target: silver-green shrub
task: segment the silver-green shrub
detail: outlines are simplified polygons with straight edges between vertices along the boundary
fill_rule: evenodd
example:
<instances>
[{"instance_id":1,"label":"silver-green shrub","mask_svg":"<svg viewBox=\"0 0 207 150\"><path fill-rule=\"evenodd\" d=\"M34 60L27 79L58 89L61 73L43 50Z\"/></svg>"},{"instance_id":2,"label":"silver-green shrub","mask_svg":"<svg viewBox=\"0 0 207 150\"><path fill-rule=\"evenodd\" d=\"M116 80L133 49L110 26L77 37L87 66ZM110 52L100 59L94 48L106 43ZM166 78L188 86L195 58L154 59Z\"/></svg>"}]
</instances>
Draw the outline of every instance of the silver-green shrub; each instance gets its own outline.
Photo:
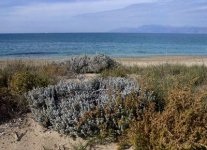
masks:
<instances>
[{"instance_id":1,"label":"silver-green shrub","mask_svg":"<svg viewBox=\"0 0 207 150\"><path fill-rule=\"evenodd\" d=\"M111 58L109 56L103 55L88 56L84 55L86 56L79 56L70 58L69 60L65 62L70 68L73 71L77 73L98 73L103 70L111 68L117 65L117 63Z\"/></svg>"},{"instance_id":2,"label":"silver-green shrub","mask_svg":"<svg viewBox=\"0 0 207 150\"><path fill-rule=\"evenodd\" d=\"M93 136L101 131L100 125L104 124L111 128L118 130L120 130L117 121L114 119L109 117L104 111L106 107L113 112L118 113L114 110L116 105L118 105L117 99L119 98L124 99L128 95L132 93L139 93L139 87L136 81L130 79L122 78L108 78L106 79L98 78L96 79L82 82L72 81L68 83L61 82L58 84L53 86L49 86L45 88L38 88L31 91L26 94L26 97L30 104L31 111L34 115L35 119L43 125L47 127L51 127L56 130L62 133L73 135L82 136L82 137ZM96 116L87 117L87 114L94 111L97 112ZM115 110L121 112L121 107L120 110Z\"/></svg>"}]
</instances>

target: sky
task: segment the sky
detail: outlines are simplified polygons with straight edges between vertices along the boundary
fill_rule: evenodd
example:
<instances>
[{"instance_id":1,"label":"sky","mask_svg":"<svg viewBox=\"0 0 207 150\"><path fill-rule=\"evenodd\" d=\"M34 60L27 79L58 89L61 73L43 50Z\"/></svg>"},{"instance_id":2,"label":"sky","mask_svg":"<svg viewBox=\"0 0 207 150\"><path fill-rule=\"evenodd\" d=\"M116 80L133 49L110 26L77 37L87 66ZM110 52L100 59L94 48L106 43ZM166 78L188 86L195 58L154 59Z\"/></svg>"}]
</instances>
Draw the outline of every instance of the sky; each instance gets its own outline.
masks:
<instances>
[{"instance_id":1,"label":"sky","mask_svg":"<svg viewBox=\"0 0 207 150\"><path fill-rule=\"evenodd\" d=\"M182 27L185 26L192 27L207 27L207 0L0 0L0 33L46 33L53 32L51 33L62 32L107 32L121 28L134 28L146 25L158 25Z\"/></svg>"}]
</instances>

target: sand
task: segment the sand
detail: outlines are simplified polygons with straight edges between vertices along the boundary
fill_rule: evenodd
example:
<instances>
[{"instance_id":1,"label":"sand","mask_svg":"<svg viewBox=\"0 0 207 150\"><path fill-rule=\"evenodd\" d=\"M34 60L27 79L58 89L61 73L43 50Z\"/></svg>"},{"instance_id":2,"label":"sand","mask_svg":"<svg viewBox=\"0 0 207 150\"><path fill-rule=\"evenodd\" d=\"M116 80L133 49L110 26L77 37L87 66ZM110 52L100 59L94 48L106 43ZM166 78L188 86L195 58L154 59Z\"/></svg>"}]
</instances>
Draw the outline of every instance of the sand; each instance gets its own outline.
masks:
<instances>
[{"instance_id":1,"label":"sand","mask_svg":"<svg viewBox=\"0 0 207 150\"><path fill-rule=\"evenodd\" d=\"M154 56L150 57L150 56L148 57L137 57L119 58L115 58L115 60L116 60L122 64L128 66L138 65L139 66L147 66L154 65L167 64L165 63L172 64L183 64L188 66L197 65L203 65L207 66L207 56ZM62 62L67 60L69 59L65 57L63 58L53 58L37 59L33 58L17 59L1 59L0 57L0 69L8 64L10 64L15 63L20 61L25 63L29 65L35 65L39 66L40 65L44 65L53 62Z\"/></svg>"},{"instance_id":2,"label":"sand","mask_svg":"<svg viewBox=\"0 0 207 150\"><path fill-rule=\"evenodd\" d=\"M207 66L207 56L154 56L152 57L143 57L125 58L117 58L116 60L122 64L124 65L131 66L135 65L142 66L159 65L168 63L169 64L181 64L189 66L196 65L203 65Z\"/></svg>"},{"instance_id":3,"label":"sand","mask_svg":"<svg viewBox=\"0 0 207 150\"><path fill-rule=\"evenodd\" d=\"M32 114L27 114L26 116L19 118L13 120L8 123L3 123L5 124L0 125L0 150L69 150L73 150L75 145L76 146L81 144L83 145L87 142L80 138L78 138L75 140L72 138L68 136L59 134L58 132L48 129L45 128L40 125L32 119ZM95 148L97 150L116 150L118 146L114 143L111 144L105 145L96 145Z\"/></svg>"}]
</instances>

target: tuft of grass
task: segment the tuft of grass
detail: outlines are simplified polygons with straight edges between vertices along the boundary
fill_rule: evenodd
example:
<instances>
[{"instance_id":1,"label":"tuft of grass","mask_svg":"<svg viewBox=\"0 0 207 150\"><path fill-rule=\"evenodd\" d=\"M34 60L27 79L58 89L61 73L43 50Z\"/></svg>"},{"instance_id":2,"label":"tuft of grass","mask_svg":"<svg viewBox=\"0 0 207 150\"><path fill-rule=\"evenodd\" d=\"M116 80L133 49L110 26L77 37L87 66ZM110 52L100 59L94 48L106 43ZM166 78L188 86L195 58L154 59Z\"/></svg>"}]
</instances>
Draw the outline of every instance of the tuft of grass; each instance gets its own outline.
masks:
<instances>
[{"instance_id":1,"label":"tuft of grass","mask_svg":"<svg viewBox=\"0 0 207 150\"><path fill-rule=\"evenodd\" d=\"M50 81L47 76L42 76L38 74L31 73L28 71L24 71L26 72L18 72L14 74L11 78L10 84L9 87L10 88L12 93L15 94L25 94L23 93L30 91L28 90L32 90L35 87L44 87L48 85L49 83L50 85Z\"/></svg>"},{"instance_id":2,"label":"tuft of grass","mask_svg":"<svg viewBox=\"0 0 207 150\"><path fill-rule=\"evenodd\" d=\"M43 74L49 77L49 78L53 79L54 82L56 82L61 79L66 78L73 78L75 75L75 73L71 71L68 65L66 64L62 64L53 63L45 65L44 65L38 68L38 72L39 74Z\"/></svg>"},{"instance_id":3,"label":"tuft of grass","mask_svg":"<svg viewBox=\"0 0 207 150\"><path fill-rule=\"evenodd\" d=\"M19 115L28 111L28 107L27 102L24 98L23 96L17 95L12 95L10 91L6 88L4 87L0 87L0 125L3 121L7 121L7 120Z\"/></svg>"},{"instance_id":4,"label":"tuft of grass","mask_svg":"<svg viewBox=\"0 0 207 150\"><path fill-rule=\"evenodd\" d=\"M128 69L122 66L119 66L119 67L111 69L106 69L101 72L101 76L105 78L109 76L114 77L127 77L128 71L126 70Z\"/></svg>"}]
</instances>

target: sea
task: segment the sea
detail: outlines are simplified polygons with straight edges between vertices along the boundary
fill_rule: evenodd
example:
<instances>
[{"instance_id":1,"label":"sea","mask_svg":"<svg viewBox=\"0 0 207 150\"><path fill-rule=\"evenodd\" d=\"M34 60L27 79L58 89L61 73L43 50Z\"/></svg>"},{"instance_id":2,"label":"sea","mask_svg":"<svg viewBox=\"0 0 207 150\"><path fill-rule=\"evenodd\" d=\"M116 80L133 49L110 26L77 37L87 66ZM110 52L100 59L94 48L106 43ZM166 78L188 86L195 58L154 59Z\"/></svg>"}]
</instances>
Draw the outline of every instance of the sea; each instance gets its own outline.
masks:
<instances>
[{"instance_id":1,"label":"sea","mask_svg":"<svg viewBox=\"0 0 207 150\"><path fill-rule=\"evenodd\" d=\"M104 54L115 57L137 57L160 56L172 55L197 56L207 56L207 34L164 34L124 33L43 33L41 34L0 34L0 58L41 58L64 57L69 57L77 55L87 55Z\"/></svg>"}]
</instances>

